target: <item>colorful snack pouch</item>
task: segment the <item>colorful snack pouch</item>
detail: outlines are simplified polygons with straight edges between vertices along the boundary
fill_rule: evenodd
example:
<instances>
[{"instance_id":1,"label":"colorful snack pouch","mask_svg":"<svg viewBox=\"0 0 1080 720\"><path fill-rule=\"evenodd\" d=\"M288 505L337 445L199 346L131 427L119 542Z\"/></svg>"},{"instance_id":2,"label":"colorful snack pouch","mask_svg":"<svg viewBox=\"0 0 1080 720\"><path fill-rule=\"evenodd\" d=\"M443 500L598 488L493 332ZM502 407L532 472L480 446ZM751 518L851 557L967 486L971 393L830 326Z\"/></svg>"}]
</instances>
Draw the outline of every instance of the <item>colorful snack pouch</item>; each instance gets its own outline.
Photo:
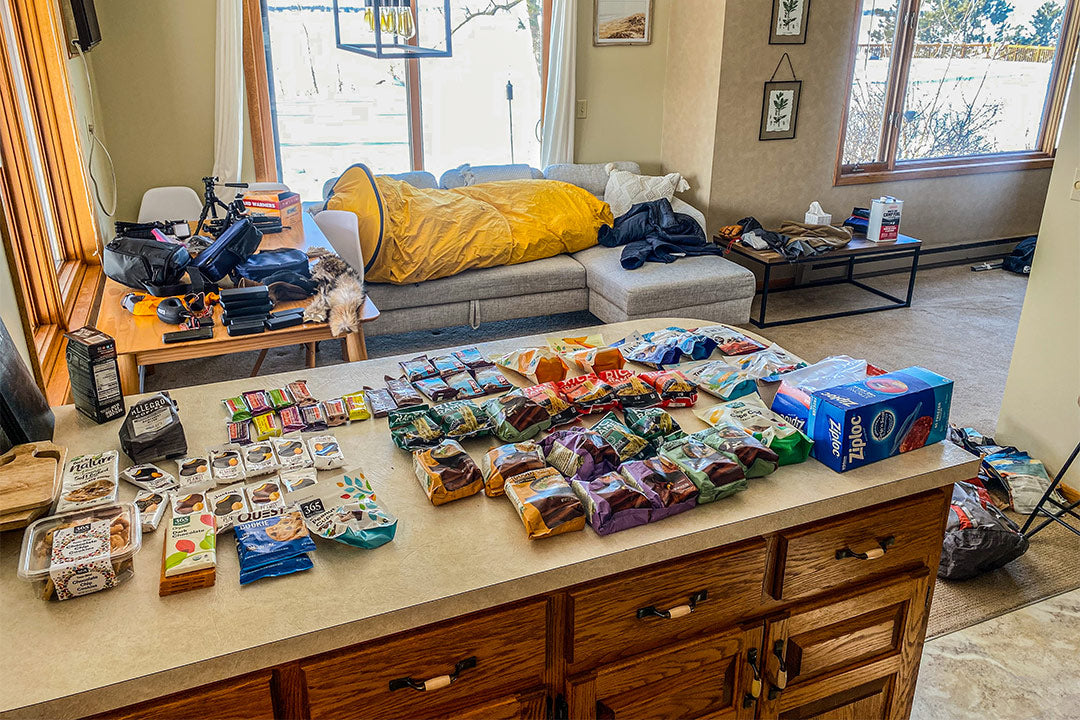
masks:
<instances>
[{"instance_id":1,"label":"colorful snack pouch","mask_svg":"<svg viewBox=\"0 0 1080 720\"><path fill-rule=\"evenodd\" d=\"M591 336L564 338L548 338L547 342L550 348L579 369L587 373L597 373L601 371L623 368L625 361L621 352L616 348L607 346L600 334Z\"/></svg>"},{"instance_id":2,"label":"colorful snack pouch","mask_svg":"<svg viewBox=\"0 0 1080 720\"><path fill-rule=\"evenodd\" d=\"M346 476L345 480L357 485L365 485L368 493L353 493L349 498L342 498L335 492L313 493L298 501L298 506L311 533L315 535L360 548L373 549L392 541L396 532L398 519L378 504L366 481Z\"/></svg>"},{"instance_id":3,"label":"colorful snack pouch","mask_svg":"<svg viewBox=\"0 0 1080 720\"><path fill-rule=\"evenodd\" d=\"M280 411L280 417L282 433L286 434L299 431L304 430L306 426L301 407L295 406Z\"/></svg>"},{"instance_id":4,"label":"colorful snack pouch","mask_svg":"<svg viewBox=\"0 0 1080 720\"><path fill-rule=\"evenodd\" d=\"M601 435L616 450L620 463L640 456L651 449L650 444L646 439L637 435L618 419L614 412L610 412L604 416L592 427L593 431Z\"/></svg>"},{"instance_id":5,"label":"colorful snack pouch","mask_svg":"<svg viewBox=\"0 0 1080 720\"><path fill-rule=\"evenodd\" d=\"M509 352L495 360L495 365L512 370L527 378L536 384L563 380L567 375L568 367L561 357L547 348L526 348Z\"/></svg>"},{"instance_id":6,"label":"colorful snack pouch","mask_svg":"<svg viewBox=\"0 0 1080 720\"><path fill-rule=\"evenodd\" d=\"M189 492L180 491L170 497L170 503L173 517L175 517L192 514L209 513L209 506L207 502L205 489L196 489Z\"/></svg>"},{"instance_id":7,"label":"colorful snack pouch","mask_svg":"<svg viewBox=\"0 0 1080 720\"><path fill-rule=\"evenodd\" d=\"M388 376L384 376L387 388L395 404L399 408L405 408L421 404L423 403L423 399L419 393L415 390L409 381L403 378L392 378Z\"/></svg>"},{"instance_id":8,"label":"colorful snack pouch","mask_svg":"<svg viewBox=\"0 0 1080 720\"><path fill-rule=\"evenodd\" d=\"M639 408L660 405L661 401L660 395L654 387L647 383L636 374L628 370L622 369L599 372L598 377L613 388L619 404L622 408Z\"/></svg>"},{"instance_id":9,"label":"colorful snack pouch","mask_svg":"<svg viewBox=\"0 0 1080 720\"><path fill-rule=\"evenodd\" d=\"M755 478L769 475L777 469L779 461L777 453L767 447L754 437L746 433L741 427L725 421L720 421L714 427L694 433L693 437L698 438L707 445L734 458L743 468L746 478Z\"/></svg>"},{"instance_id":10,"label":"colorful snack pouch","mask_svg":"<svg viewBox=\"0 0 1080 720\"><path fill-rule=\"evenodd\" d=\"M249 420L233 422L227 422L228 443L242 445L250 444L251 440L250 428L251 424Z\"/></svg>"},{"instance_id":11,"label":"colorful snack pouch","mask_svg":"<svg viewBox=\"0 0 1080 720\"><path fill-rule=\"evenodd\" d=\"M679 363L683 353L671 342L653 342L645 340L639 333L635 333L616 344L616 345L627 360L662 370L665 365Z\"/></svg>"},{"instance_id":12,"label":"colorful snack pouch","mask_svg":"<svg viewBox=\"0 0 1080 720\"><path fill-rule=\"evenodd\" d=\"M469 368L478 368L491 365L491 362L487 360L481 352L475 347L468 347L453 353L456 358Z\"/></svg>"},{"instance_id":13,"label":"colorful snack pouch","mask_svg":"<svg viewBox=\"0 0 1080 720\"><path fill-rule=\"evenodd\" d=\"M117 500L119 486L118 469L118 453L112 449L101 453L81 455L70 459L65 467L60 494L54 513L85 509L102 505L114 504Z\"/></svg>"},{"instance_id":14,"label":"colorful snack pouch","mask_svg":"<svg viewBox=\"0 0 1080 720\"><path fill-rule=\"evenodd\" d=\"M778 415L767 408L756 394L755 395L717 405L707 409L696 409L694 414L710 425L718 425L724 422L735 425L762 442L778 455L779 466L804 462L809 454L814 443L807 435L790 425Z\"/></svg>"},{"instance_id":15,"label":"colorful snack pouch","mask_svg":"<svg viewBox=\"0 0 1080 720\"><path fill-rule=\"evenodd\" d=\"M426 356L421 355L410 360L403 361L399 363L406 378L412 382L423 379L437 377L439 373Z\"/></svg>"},{"instance_id":16,"label":"colorful snack pouch","mask_svg":"<svg viewBox=\"0 0 1080 720\"><path fill-rule=\"evenodd\" d=\"M484 404L483 409L488 418L493 433L503 442L520 442L534 437L551 425L551 419L547 410L525 396L517 393L510 393L490 400Z\"/></svg>"},{"instance_id":17,"label":"colorful snack pouch","mask_svg":"<svg viewBox=\"0 0 1080 720\"><path fill-rule=\"evenodd\" d=\"M270 507L285 507L284 494L280 482L276 479L272 479L249 485L244 488L249 505L252 511Z\"/></svg>"},{"instance_id":18,"label":"colorful snack pouch","mask_svg":"<svg viewBox=\"0 0 1080 720\"><path fill-rule=\"evenodd\" d=\"M221 485L245 479L245 468L242 457L242 447L234 445L226 445L209 450L209 461L215 483Z\"/></svg>"},{"instance_id":19,"label":"colorful snack pouch","mask_svg":"<svg viewBox=\"0 0 1080 720\"><path fill-rule=\"evenodd\" d=\"M576 422L582 413L560 393L556 383L545 383L521 388L517 391L535 402L545 409L550 417L552 428Z\"/></svg>"},{"instance_id":20,"label":"colorful snack pouch","mask_svg":"<svg viewBox=\"0 0 1080 720\"><path fill-rule=\"evenodd\" d=\"M210 467L210 461L208 456L193 456L177 460L178 471L177 480L180 489L210 484L213 480Z\"/></svg>"},{"instance_id":21,"label":"colorful snack pouch","mask_svg":"<svg viewBox=\"0 0 1080 720\"><path fill-rule=\"evenodd\" d=\"M613 387L601 380L597 375L588 374L555 383L556 387L562 396L580 410L582 414L588 414L605 412L618 408L618 401Z\"/></svg>"},{"instance_id":22,"label":"colorful snack pouch","mask_svg":"<svg viewBox=\"0 0 1080 720\"><path fill-rule=\"evenodd\" d=\"M287 384L287 389L290 395L296 404L301 406L310 405L316 403L317 401L308 389L306 380L297 380Z\"/></svg>"},{"instance_id":23,"label":"colorful snack pouch","mask_svg":"<svg viewBox=\"0 0 1080 720\"><path fill-rule=\"evenodd\" d=\"M458 391L452 388L442 379L438 377L430 378L413 381L416 388L427 397L434 402L439 402L451 400L457 397Z\"/></svg>"},{"instance_id":24,"label":"colorful snack pouch","mask_svg":"<svg viewBox=\"0 0 1080 720\"><path fill-rule=\"evenodd\" d=\"M304 430L311 432L318 432L325 431L328 427L325 411L321 403L313 404L301 406L301 414L304 424Z\"/></svg>"},{"instance_id":25,"label":"colorful snack pouch","mask_svg":"<svg viewBox=\"0 0 1080 720\"><path fill-rule=\"evenodd\" d=\"M157 491L144 489L137 493L133 502L139 511L140 525L143 533L152 532L158 527L168 503L167 495Z\"/></svg>"},{"instance_id":26,"label":"colorful snack pouch","mask_svg":"<svg viewBox=\"0 0 1080 720\"><path fill-rule=\"evenodd\" d=\"M699 490L698 503L703 504L722 499L747 488L748 484L742 468L735 459L706 445L700 439L688 436L670 442L664 445L660 452L661 457L666 457L677 465L690 479Z\"/></svg>"},{"instance_id":27,"label":"colorful snack pouch","mask_svg":"<svg viewBox=\"0 0 1080 720\"><path fill-rule=\"evenodd\" d=\"M733 400L756 392L757 388L755 380L744 372L722 361L717 360L705 363L688 369L684 371L687 377L701 389L723 400Z\"/></svg>"},{"instance_id":28,"label":"colorful snack pouch","mask_svg":"<svg viewBox=\"0 0 1080 720\"><path fill-rule=\"evenodd\" d=\"M389 427L393 441L397 447L410 451L432 447L438 444L444 437L441 425L428 406L424 405L420 405L392 411L388 417Z\"/></svg>"},{"instance_id":29,"label":"colorful snack pouch","mask_svg":"<svg viewBox=\"0 0 1080 720\"><path fill-rule=\"evenodd\" d=\"M121 478L145 491L156 492L165 492L175 489L177 485L176 479L170 474L153 464L142 464L130 467L121 472Z\"/></svg>"},{"instance_id":30,"label":"colorful snack pouch","mask_svg":"<svg viewBox=\"0 0 1080 720\"><path fill-rule=\"evenodd\" d=\"M256 441L264 441L271 437L281 436L281 429L277 422L275 413L271 411L267 413L255 416L252 421Z\"/></svg>"},{"instance_id":31,"label":"colorful snack pouch","mask_svg":"<svg viewBox=\"0 0 1080 720\"><path fill-rule=\"evenodd\" d=\"M293 406L295 402L287 388L272 388L267 391L267 395L269 403L274 410L279 411L287 407Z\"/></svg>"},{"instance_id":32,"label":"colorful snack pouch","mask_svg":"<svg viewBox=\"0 0 1080 720\"><path fill-rule=\"evenodd\" d=\"M164 573L166 577L173 577L190 572L216 567L216 534L213 515L206 512L199 512L177 515L175 511L166 527Z\"/></svg>"},{"instance_id":33,"label":"colorful snack pouch","mask_svg":"<svg viewBox=\"0 0 1080 720\"><path fill-rule=\"evenodd\" d=\"M699 489L674 462L662 455L641 460L630 461L620 466L619 472L628 484L643 493L650 500L649 522L656 521L693 508L698 503Z\"/></svg>"},{"instance_id":34,"label":"colorful snack pouch","mask_svg":"<svg viewBox=\"0 0 1080 720\"><path fill-rule=\"evenodd\" d=\"M774 343L765 350L731 359L732 363L747 376L767 382L778 380L785 373L807 366L807 363L800 358L784 350Z\"/></svg>"},{"instance_id":35,"label":"colorful snack pouch","mask_svg":"<svg viewBox=\"0 0 1080 720\"><path fill-rule=\"evenodd\" d=\"M444 377L466 371L467 367L462 361L452 354L435 357L430 362L440 376Z\"/></svg>"},{"instance_id":36,"label":"colorful snack pouch","mask_svg":"<svg viewBox=\"0 0 1080 720\"><path fill-rule=\"evenodd\" d=\"M474 369L475 382L479 385L484 394L494 394L511 390L514 386L509 382L497 367L489 365L480 367Z\"/></svg>"},{"instance_id":37,"label":"colorful snack pouch","mask_svg":"<svg viewBox=\"0 0 1080 720\"><path fill-rule=\"evenodd\" d=\"M243 585L261 578L280 576L312 568L313 564L307 553L316 550L316 545L310 537L303 516L296 507L270 508L240 514L235 530L237 552L240 568L239 584Z\"/></svg>"},{"instance_id":38,"label":"colorful snack pouch","mask_svg":"<svg viewBox=\"0 0 1080 720\"><path fill-rule=\"evenodd\" d=\"M235 396L237 397L223 399L222 402L230 421L237 422L251 419L251 413L242 396Z\"/></svg>"},{"instance_id":39,"label":"colorful snack pouch","mask_svg":"<svg viewBox=\"0 0 1080 720\"><path fill-rule=\"evenodd\" d=\"M505 494L505 485L508 480L525 472L543 469L546 465L542 450L537 443L529 441L503 445L489 450L482 459L481 466L484 482L484 493L489 497L497 497Z\"/></svg>"},{"instance_id":40,"label":"colorful snack pouch","mask_svg":"<svg viewBox=\"0 0 1080 720\"><path fill-rule=\"evenodd\" d=\"M343 396L342 399L344 401L349 420L355 422L370 419L371 415L366 403L364 393L358 392Z\"/></svg>"},{"instance_id":41,"label":"colorful snack pouch","mask_svg":"<svg viewBox=\"0 0 1080 720\"><path fill-rule=\"evenodd\" d=\"M469 372L466 370L458 373L449 375L444 378L445 383L456 392L456 397L466 399L480 397L488 393L486 390L480 386Z\"/></svg>"},{"instance_id":42,"label":"colorful snack pouch","mask_svg":"<svg viewBox=\"0 0 1080 720\"><path fill-rule=\"evenodd\" d=\"M539 443L544 452L546 461L567 477L588 481L600 475L617 469L619 462L618 452L604 437L595 431L579 428L554 431Z\"/></svg>"},{"instance_id":43,"label":"colorful snack pouch","mask_svg":"<svg viewBox=\"0 0 1080 720\"><path fill-rule=\"evenodd\" d=\"M344 458L337 439L332 435L317 435L307 439L308 448L316 470L325 470L339 468L344 465Z\"/></svg>"},{"instance_id":44,"label":"colorful snack pouch","mask_svg":"<svg viewBox=\"0 0 1080 720\"><path fill-rule=\"evenodd\" d=\"M684 434L680 425L667 411L659 407L653 407L640 409L628 408L624 414L627 426L632 432L648 441L654 448L658 448L665 443L683 436Z\"/></svg>"},{"instance_id":45,"label":"colorful snack pouch","mask_svg":"<svg viewBox=\"0 0 1080 720\"><path fill-rule=\"evenodd\" d=\"M479 468L456 440L445 440L434 447L414 452L414 468L417 478L432 504L437 506L477 494L484 486L483 478Z\"/></svg>"},{"instance_id":46,"label":"colorful snack pouch","mask_svg":"<svg viewBox=\"0 0 1080 720\"><path fill-rule=\"evenodd\" d=\"M365 398L371 409L373 416L377 418L385 417L392 411L397 409L397 405L390 393L387 389L379 388L378 389L365 386L363 391Z\"/></svg>"},{"instance_id":47,"label":"colorful snack pouch","mask_svg":"<svg viewBox=\"0 0 1080 720\"><path fill-rule=\"evenodd\" d=\"M649 522L651 503L644 493L628 484L618 472L609 472L587 482L576 479L571 481L572 489L585 506L588 522L598 535L605 535Z\"/></svg>"},{"instance_id":48,"label":"colorful snack pouch","mask_svg":"<svg viewBox=\"0 0 1080 720\"><path fill-rule=\"evenodd\" d=\"M639 377L657 390L663 407L692 407L697 401L698 396L696 383L679 370L659 370L640 374Z\"/></svg>"},{"instance_id":49,"label":"colorful snack pouch","mask_svg":"<svg viewBox=\"0 0 1080 720\"><path fill-rule=\"evenodd\" d=\"M459 440L468 438L487 436L490 432L489 417L471 400L456 400L433 407L432 412L439 422L447 438Z\"/></svg>"},{"instance_id":50,"label":"colorful snack pouch","mask_svg":"<svg viewBox=\"0 0 1080 720\"><path fill-rule=\"evenodd\" d=\"M349 414L345 402L342 398L335 398L322 403L324 414L325 412L327 427L334 427L346 424L349 420Z\"/></svg>"},{"instance_id":51,"label":"colorful snack pouch","mask_svg":"<svg viewBox=\"0 0 1080 720\"><path fill-rule=\"evenodd\" d=\"M244 460L245 473L247 478L252 478L264 475L276 473L280 468L280 464L276 455L273 443L269 441L261 441L245 447L241 452Z\"/></svg>"},{"instance_id":52,"label":"colorful snack pouch","mask_svg":"<svg viewBox=\"0 0 1080 720\"><path fill-rule=\"evenodd\" d=\"M715 325L697 328L695 332L710 338L716 342L718 351L725 356L737 356L756 352L766 349L765 345L749 337L736 329L723 325Z\"/></svg>"},{"instance_id":53,"label":"colorful snack pouch","mask_svg":"<svg viewBox=\"0 0 1080 720\"><path fill-rule=\"evenodd\" d=\"M282 472L279 477L284 489L289 495L291 500L294 493L299 493L303 491L310 491L317 483L317 472L313 467L292 471Z\"/></svg>"},{"instance_id":54,"label":"colorful snack pouch","mask_svg":"<svg viewBox=\"0 0 1080 720\"><path fill-rule=\"evenodd\" d=\"M216 530L218 534L232 529L239 514L250 511L243 485L239 483L234 485L209 491L205 495L206 502L210 512L214 515Z\"/></svg>"},{"instance_id":55,"label":"colorful snack pouch","mask_svg":"<svg viewBox=\"0 0 1080 720\"><path fill-rule=\"evenodd\" d=\"M262 414L268 413L273 410L266 392L262 390L256 390L254 391L245 391L242 395L244 401L251 413L252 417Z\"/></svg>"},{"instance_id":56,"label":"colorful snack pouch","mask_svg":"<svg viewBox=\"0 0 1080 720\"><path fill-rule=\"evenodd\" d=\"M298 432L293 432L271 440L281 470L285 472L314 466L306 444Z\"/></svg>"},{"instance_id":57,"label":"colorful snack pouch","mask_svg":"<svg viewBox=\"0 0 1080 720\"><path fill-rule=\"evenodd\" d=\"M505 487L506 494L516 509L531 539L545 538L568 532L583 530L586 523L586 509L565 478L555 468L547 467L516 475Z\"/></svg>"}]
</instances>

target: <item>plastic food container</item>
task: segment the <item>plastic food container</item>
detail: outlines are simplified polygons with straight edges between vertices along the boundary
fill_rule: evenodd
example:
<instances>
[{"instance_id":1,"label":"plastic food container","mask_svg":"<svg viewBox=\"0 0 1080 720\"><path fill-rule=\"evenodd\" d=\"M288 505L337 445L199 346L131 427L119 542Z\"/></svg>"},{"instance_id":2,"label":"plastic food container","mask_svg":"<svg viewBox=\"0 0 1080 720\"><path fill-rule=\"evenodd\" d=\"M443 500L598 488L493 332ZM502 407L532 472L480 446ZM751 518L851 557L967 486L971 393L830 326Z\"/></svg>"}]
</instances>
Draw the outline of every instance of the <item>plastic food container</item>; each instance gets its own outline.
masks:
<instances>
[{"instance_id":1,"label":"plastic food container","mask_svg":"<svg viewBox=\"0 0 1080 720\"><path fill-rule=\"evenodd\" d=\"M24 533L17 573L21 579L38 584L43 599L65 599L113 587L133 576L133 557L141 548L142 536L139 512L134 503L120 503L41 518L28 526ZM61 542L70 540L60 564L53 561L54 540L59 533Z\"/></svg>"}]
</instances>

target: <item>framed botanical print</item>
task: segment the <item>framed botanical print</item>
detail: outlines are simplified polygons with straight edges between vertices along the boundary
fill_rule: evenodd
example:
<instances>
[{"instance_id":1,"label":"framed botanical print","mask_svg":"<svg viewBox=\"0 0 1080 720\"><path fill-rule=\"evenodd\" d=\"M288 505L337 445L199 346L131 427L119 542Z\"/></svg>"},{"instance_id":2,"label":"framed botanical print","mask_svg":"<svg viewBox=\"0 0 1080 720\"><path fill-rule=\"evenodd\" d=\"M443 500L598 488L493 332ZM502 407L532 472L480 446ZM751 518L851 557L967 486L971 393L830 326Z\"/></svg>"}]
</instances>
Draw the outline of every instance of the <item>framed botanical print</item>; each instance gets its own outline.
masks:
<instances>
[{"instance_id":1,"label":"framed botanical print","mask_svg":"<svg viewBox=\"0 0 1080 720\"><path fill-rule=\"evenodd\" d=\"M765 83L759 140L791 139L795 137L797 118L801 87L801 81L792 80L790 81L770 81Z\"/></svg>"},{"instance_id":2,"label":"framed botanical print","mask_svg":"<svg viewBox=\"0 0 1080 720\"><path fill-rule=\"evenodd\" d=\"M594 46L633 45L651 45L653 14L653 0L594 0L594 25L593 42Z\"/></svg>"},{"instance_id":3,"label":"framed botanical print","mask_svg":"<svg viewBox=\"0 0 1080 720\"><path fill-rule=\"evenodd\" d=\"M806 32L810 0L772 0L772 11L769 44L806 44Z\"/></svg>"}]
</instances>

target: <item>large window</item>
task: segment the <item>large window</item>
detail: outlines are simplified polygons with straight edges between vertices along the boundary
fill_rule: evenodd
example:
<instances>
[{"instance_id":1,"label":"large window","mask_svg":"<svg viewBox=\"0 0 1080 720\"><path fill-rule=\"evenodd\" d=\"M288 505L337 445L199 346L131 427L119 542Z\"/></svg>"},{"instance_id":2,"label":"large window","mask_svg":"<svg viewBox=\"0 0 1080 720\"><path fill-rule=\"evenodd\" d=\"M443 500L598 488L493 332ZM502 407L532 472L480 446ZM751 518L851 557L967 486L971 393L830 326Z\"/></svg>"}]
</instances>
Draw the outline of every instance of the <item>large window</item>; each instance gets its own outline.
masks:
<instances>
[{"instance_id":1,"label":"large window","mask_svg":"<svg viewBox=\"0 0 1080 720\"><path fill-rule=\"evenodd\" d=\"M841 143L837 183L847 183L1046 166L1053 157L1070 70L1076 51L1080 0L860 0L852 79Z\"/></svg>"},{"instance_id":2,"label":"large window","mask_svg":"<svg viewBox=\"0 0 1080 720\"><path fill-rule=\"evenodd\" d=\"M375 59L336 48L331 2L298 3L285 0L263 0L265 49L276 161L281 180L306 198L321 197L323 183L354 163L363 162L380 174L425 169L437 175L460 164L539 163L538 125L540 120L545 29L544 0L451 0L453 57L417 60ZM441 40L420 38L428 46L441 47ZM508 82L514 99L508 100Z\"/></svg>"}]
</instances>

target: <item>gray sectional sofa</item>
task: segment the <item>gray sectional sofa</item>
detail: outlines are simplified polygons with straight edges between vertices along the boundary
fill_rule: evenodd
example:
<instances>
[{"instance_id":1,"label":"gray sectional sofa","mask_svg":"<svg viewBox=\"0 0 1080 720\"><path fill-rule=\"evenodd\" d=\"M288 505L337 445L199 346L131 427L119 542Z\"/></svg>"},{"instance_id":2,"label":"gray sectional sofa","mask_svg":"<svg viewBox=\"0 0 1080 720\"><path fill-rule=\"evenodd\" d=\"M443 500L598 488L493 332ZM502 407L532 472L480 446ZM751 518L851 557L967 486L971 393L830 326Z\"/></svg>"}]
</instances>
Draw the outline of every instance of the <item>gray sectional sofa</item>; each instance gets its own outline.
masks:
<instances>
[{"instance_id":1,"label":"gray sectional sofa","mask_svg":"<svg viewBox=\"0 0 1080 720\"><path fill-rule=\"evenodd\" d=\"M597 246L582 251L516 265L465 271L455 276L408 285L366 283L368 293L381 312L380 319L364 327L369 336L442 328L468 324L475 328L488 322L587 310L606 323L649 317L693 317L716 322L741 324L747 322L755 287L754 275L744 267L718 256L687 257L670 264L648 263L636 270L624 270L620 263L621 248ZM438 183L430 173L416 172L391 176L421 187L452 187L486 181L540 177L572 183L603 199L607 178L604 164L556 164L541 172L526 165L468 166L445 172ZM705 217L700 211L675 197L672 208L692 216L705 228ZM638 163L619 162L617 168L640 173Z\"/></svg>"}]
</instances>

